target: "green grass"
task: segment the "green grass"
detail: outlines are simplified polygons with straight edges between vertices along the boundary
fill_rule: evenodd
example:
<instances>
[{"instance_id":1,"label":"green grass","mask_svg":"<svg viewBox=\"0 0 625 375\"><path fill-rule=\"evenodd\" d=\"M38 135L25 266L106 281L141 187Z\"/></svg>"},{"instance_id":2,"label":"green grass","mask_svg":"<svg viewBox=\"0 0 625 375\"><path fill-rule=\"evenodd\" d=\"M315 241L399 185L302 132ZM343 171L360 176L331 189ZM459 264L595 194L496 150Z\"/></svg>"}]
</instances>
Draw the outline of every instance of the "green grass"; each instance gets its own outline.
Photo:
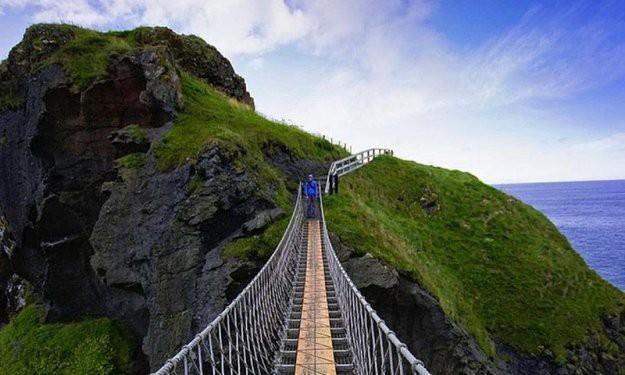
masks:
<instances>
[{"instance_id":1,"label":"green grass","mask_svg":"<svg viewBox=\"0 0 625 375\"><path fill-rule=\"evenodd\" d=\"M231 256L249 259L260 259L260 260L269 258L281 239L290 219L290 215L281 219L270 225L262 234L254 236L241 238L231 242L226 247L224 253L225 256Z\"/></svg>"},{"instance_id":2,"label":"green grass","mask_svg":"<svg viewBox=\"0 0 625 375\"><path fill-rule=\"evenodd\" d=\"M109 319L98 319L66 324L42 324L42 309L36 305L30 305L25 308L8 324L0 330L0 373L16 375L47 374L82 374L99 375L131 373L133 353L136 343L128 334Z\"/></svg>"},{"instance_id":3,"label":"green grass","mask_svg":"<svg viewBox=\"0 0 625 375\"><path fill-rule=\"evenodd\" d=\"M129 125L123 129L127 132L135 143L142 143L146 141L147 139L147 133L145 129L136 124L132 124L130 125Z\"/></svg>"},{"instance_id":4,"label":"green grass","mask_svg":"<svg viewBox=\"0 0 625 375\"><path fill-rule=\"evenodd\" d=\"M187 163L194 163L206 148L216 144L232 159L233 164L240 172L247 171L264 187L263 191L271 191L274 195L266 198L276 201L283 209L290 209L291 197L287 190L288 182L280 172L266 161L265 155L270 155L279 149L296 157L325 161L330 161L345 155L345 151L318 137L313 136L296 127L273 122L259 115L248 107L226 96L202 81L183 72L182 81L184 109L178 114L173 127L154 148L159 168L163 170L168 170Z\"/></svg>"},{"instance_id":5,"label":"green grass","mask_svg":"<svg viewBox=\"0 0 625 375\"><path fill-rule=\"evenodd\" d=\"M16 82L12 81L8 78L8 74L7 61L5 60L0 63L0 112L3 112L7 110L15 109L22 105L23 101L22 95L20 94L18 88L17 90Z\"/></svg>"},{"instance_id":6,"label":"green grass","mask_svg":"<svg viewBox=\"0 0 625 375\"><path fill-rule=\"evenodd\" d=\"M389 157L380 157L369 165L345 177L342 181L341 195L328 197L325 203L329 229L340 236L345 243L363 253L370 253L397 267L402 273L421 284L439 300L445 312L469 331L489 354L494 354L493 339L507 344L526 353L537 354L543 347L550 348L562 359L565 345L584 341L589 331L601 332L601 317L622 309L625 301L623 293L610 285L589 268L550 221L535 209L482 183L470 174L422 165ZM422 209L420 201L424 196L436 199L441 209L430 216Z\"/></svg>"},{"instance_id":7,"label":"green grass","mask_svg":"<svg viewBox=\"0 0 625 375\"><path fill-rule=\"evenodd\" d=\"M287 149L293 156L317 160L331 161L346 155L345 151L323 139L307 133L296 127L271 121L261 116L251 109L226 96L202 81L183 72L182 81L184 108L177 116L174 128L166 134L162 142L156 149L160 167L164 170L183 164L198 157L206 146L216 141L231 145L233 149L243 149L256 157L262 157L262 149L271 154L275 148Z\"/></svg>"},{"instance_id":8,"label":"green grass","mask_svg":"<svg viewBox=\"0 0 625 375\"><path fill-rule=\"evenodd\" d=\"M290 153L292 156L321 161L330 161L346 156L345 150L333 145L326 140L307 133L296 127L271 121L259 115L248 107L228 97L191 75L183 73L182 82L184 109L178 114L173 127L154 148L159 168L163 170L168 170L184 164L194 163L206 148L216 144L227 154L238 172L248 171L260 185L273 195L265 197L273 201L290 213L292 197L287 188L287 184L294 184L266 161L265 155L270 156L278 151ZM223 255L257 259L266 259L274 249L288 223L286 217L270 225L262 234L238 239L227 245ZM201 181L192 179L187 189L192 193L199 188Z\"/></svg>"},{"instance_id":9,"label":"green grass","mask_svg":"<svg viewBox=\"0 0 625 375\"><path fill-rule=\"evenodd\" d=\"M50 26L58 29L63 30L74 36L71 40L43 60L28 67L31 74L45 67L54 64L59 64L77 87L82 90L86 88L96 80L105 76L109 61L111 56L116 54L121 55L129 52L135 47L133 38L129 37L125 34L116 32L108 32L104 33L66 24L56 24ZM0 111L13 108L21 105L22 99L18 92L4 90L0 95ZM40 36L30 41L34 50L43 50L46 36ZM6 68L5 61L0 69L0 77Z\"/></svg>"},{"instance_id":10,"label":"green grass","mask_svg":"<svg viewBox=\"0 0 625 375\"><path fill-rule=\"evenodd\" d=\"M129 169L134 169L142 167L145 163L145 154L141 153L131 153L120 158L115 161L118 167Z\"/></svg>"},{"instance_id":11,"label":"green grass","mask_svg":"<svg viewBox=\"0 0 625 375\"><path fill-rule=\"evenodd\" d=\"M129 52L133 47L128 39L124 37L120 37L117 33L102 33L95 31L72 26L68 26L74 30L75 38L69 42L53 54L44 64L58 63L63 66L66 72L80 89L85 89L93 82L105 74L111 55L116 54L123 54Z\"/></svg>"}]
</instances>

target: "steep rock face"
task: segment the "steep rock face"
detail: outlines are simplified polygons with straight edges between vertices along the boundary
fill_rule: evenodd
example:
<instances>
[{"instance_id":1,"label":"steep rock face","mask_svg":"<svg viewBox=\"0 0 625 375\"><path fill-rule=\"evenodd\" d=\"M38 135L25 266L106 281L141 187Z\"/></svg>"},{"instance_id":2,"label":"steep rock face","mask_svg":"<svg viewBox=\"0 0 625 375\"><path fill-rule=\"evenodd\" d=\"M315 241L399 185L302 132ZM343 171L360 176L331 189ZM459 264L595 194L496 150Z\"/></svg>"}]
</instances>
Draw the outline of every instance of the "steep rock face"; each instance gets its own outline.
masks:
<instances>
[{"instance_id":1,"label":"steep rock face","mask_svg":"<svg viewBox=\"0 0 625 375\"><path fill-rule=\"evenodd\" d=\"M159 65L156 53L146 50L112 63L109 78L96 82L83 92L74 92L59 66L44 68L28 87L24 110L7 112L1 115L2 133L8 143L0 149L0 162L3 178L0 196L11 232L19 249L12 258L13 267L45 292L52 302L50 310L51 318L71 319L86 314L98 314L101 310L98 286L92 283L93 276L89 266L89 257L92 252L88 238L106 196L99 188L103 181L114 178L112 169L115 153L108 136L112 131L131 124L138 124L146 128L161 126L173 117L176 95L160 90L154 81L167 80L175 93L175 71L164 77L152 72L153 65Z\"/></svg>"},{"instance_id":2,"label":"steep rock face","mask_svg":"<svg viewBox=\"0 0 625 375\"><path fill-rule=\"evenodd\" d=\"M215 146L204 153L195 166L186 166L167 173L158 173L149 158L146 167L139 170L125 170L120 180L107 183L103 188L111 195L101 210L90 239L94 252L91 263L100 281L110 287L104 298L112 316L120 312L122 320L134 322L137 332L144 336L143 349L152 364L158 365L214 318L258 270L261 264L222 257L223 245L232 239L243 234L244 224L276 208L272 202L257 197L260 188L248 174L235 171L232 165L232 157Z\"/></svg>"},{"instance_id":3,"label":"steep rock face","mask_svg":"<svg viewBox=\"0 0 625 375\"><path fill-rule=\"evenodd\" d=\"M0 308L0 325L24 306L27 289L41 295L46 304L46 320L51 321L79 320L92 316L114 317L128 325L142 339L147 366L156 367L216 316L260 268L260 263L221 257L223 243L244 233L244 223L253 222L258 231L280 215L274 202L260 197L267 196L247 172L233 169L233 160L237 155L214 146L203 153L196 164L164 172L157 169L149 144L159 139L171 126L177 110L182 106L178 61L189 58L198 70L213 69L203 76L224 91L253 105L242 80L233 72L230 64L217 51L208 63L203 52L188 58L185 38L177 50L145 44L128 54L110 57L106 75L79 91L59 65L38 65L74 36L70 29L49 24L29 28L23 42L13 49L6 63L3 81L21 87L23 103L15 108L0 112ZM140 169L121 168L115 160L131 153L140 153L146 165ZM142 140L132 139L129 129L142 134ZM209 68L220 58L217 68Z\"/></svg>"}]
</instances>

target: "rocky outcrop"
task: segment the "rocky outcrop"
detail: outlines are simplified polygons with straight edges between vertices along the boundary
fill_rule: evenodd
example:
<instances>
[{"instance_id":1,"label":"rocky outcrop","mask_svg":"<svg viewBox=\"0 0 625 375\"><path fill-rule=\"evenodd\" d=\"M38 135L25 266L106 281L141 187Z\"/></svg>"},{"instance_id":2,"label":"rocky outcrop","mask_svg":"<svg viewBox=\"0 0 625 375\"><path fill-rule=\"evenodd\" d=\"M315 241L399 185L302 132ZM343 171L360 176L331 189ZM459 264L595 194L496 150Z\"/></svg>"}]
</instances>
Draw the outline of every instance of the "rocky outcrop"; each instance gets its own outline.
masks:
<instances>
[{"instance_id":1,"label":"rocky outcrop","mask_svg":"<svg viewBox=\"0 0 625 375\"><path fill-rule=\"evenodd\" d=\"M144 339L143 348L151 363L160 363L209 323L256 273L261 264L222 257L223 246L229 241L244 234L249 223L269 220L266 212L276 208L272 202L257 198L256 192L262 189L248 174L235 171L230 157L214 146L202 155L195 166L186 166L167 173L159 173L150 157L144 169L124 171L120 180L106 183L103 188L110 196L103 206L89 241L95 251L90 261L99 281L107 287L104 300L109 310L107 314L131 323Z\"/></svg>"},{"instance_id":2,"label":"rocky outcrop","mask_svg":"<svg viewBox=\"0 0 625 375\"><path fill-rule=\"evenodd\" d=\"M42 25L29 28L23 42L14 48L6 64L11 80L23 88L23 103L16 108L0 111L0 223L0 326L23 306L30 291L45 301L47 321L70 321L99 316L111 317L123 322L141 339L144 357L136 358L143 373L159 365L217 315L257 272L261 264L222 256L224 244L239 236L257 233L283 213L269 197L273 197L247 171L232 167L237 153L231 149L224 152L217 144L203 151L196 163L167 171L158 170L150 147L171 127L177 111L183 104L180 83L180 62L211 70L202 77L225 92L253 104L243 83L226 60L209 46L190 37L182 37L174 44L155 45L142 40L141 46L124 55L111 56L106 74L83 90L77 88L59 65L41 65L42 61L73 37L73 27ZM141 154L144 161L139 169L121 166L115 160L129 154ZM199 45L193 56L185 56L191 42Z\"/></svg>"},{"instance_id":3,"label":"rocky outcrop","mask_svg":"<svg viewBox=\"0 0 625 375\"><path fill-rule=\"evenodd\" d=\"M370 255L357 256L355 251L342 244L337 236L331 235L331 241L346 271L360 291L393 331L405 342L413 353L427 365L429 371L434 374L506 374L504 363L495 363L485 355L473 338L465 331L447 317L437 300L417 284L400 275L395 269Z\"/></svg>"},{"instance_id":4,"label":"rocky outcrop","mask_svg":"<svg viewBox=\"0 0 625 375\"><path fill-rule=\"evenodd\" d=\"M27 77L33 73L41 66L40 64L52 55L56 51L75 37L75 33L73 28L65 25L45 24L37 24L28 28L25 33L21 42L11 49L7 63L7 70L10 77L15 78L22 79Z\"/></svg>"},{"instance_id":5,"label":"rocky outcrop","mask_svg":"<svg viewBox=\"0 0 625 375\"><path fill-rule=\"evenodd\" d=\"M161 71L146 70L146 75L174 73L179 68L200 78L229 96L254 108L254 101L247 90L244 79L235 72L231 64L217 49L195 35L180 35L165 27L142 27L131 31L133 43L140 50L152 49L159 54L166 54L169 61L159 60L163 63L152 67ZM8 60L0 66L0 111L4 105L12 107L26 96L29 84L29 79L37 75L53 54L75 38L79 29L74 26L62 24L36 24L27 29L22 40L10 51ZM2 95L10 94L13 98L5 104ZM169 86L152 80L151 84L155 83L166 89ZM159 96L159 89L152 86L152 92Z\"/></svg>"},{"instance_id":6,"label":"rocky outcrop","mask_svg":"<svg viewBox=\"0 0 625 375\"><path fill-rule=\"evenodd\" d=\"M360 256L352 249L344 245L337 236L331 235L331 241L346 271L366 299L391 328L419 359L423 360L432 374L485 374L548 375L552 374L565 375L590 374L621 374L625 364L610 353L598 337L590 336L588 342L568 348L566 363L558 363L553 353L546 349L538 356L526 355L500 343L496 343L497 359L486 355L474 339L461 327L446 316L439 302L418 284L401 275L392 267L368 254ZM607 319L604 323L606 331L616 348L611 349L622 352L625 350L625 343L622 335L625 325L625 314Z\"/></svg>"},{"instance_id":7,"label":"rocky outcrop","mask_svg":"<svg viewBox=\"0 0 625 375\"><path fill-rule=\"evenodd\" d=\"M180 35L165 27L146 27L134 30L135 40L141 45L162 45L167 47L172 53L179 67L216 87L226 94L254 108L254 102L246 88L244 79L236 74L231 64L217 49L195 35Z\"/></svg>"},{"instance_id":8,"label":"rocky outcrop","mask_svg":"<svg viewBox=\"0 0 625 375\"><path fill-rule=\"evenodd\" d=\"M75 92L60 67L54 65L43 69L29 84L24 110L6 112L0 115L1 132L9 140L0 150L0 163L3 176L0 197L18 250L11 259L16 270L50 295L52 301L66 301L62 303L53 303L50 312L53 317L71 318L100 312L98 289L91 281L93 277L89 267L89 257L92 251L88 242L89 234L98 216L99 209L107 197L99 188L103 182L114 178L113 161L117 155L109 139L111 132L133 123L148 129L162 126L173 118L177 97L177 77L173 71L163 75L154 72L154 66L162 64L158 55L153 50L144 50L112 62L108 78L96 82L83 92ZM158 81L167 81L170 89L166 91Z\"/></svg>"}]
</instances>

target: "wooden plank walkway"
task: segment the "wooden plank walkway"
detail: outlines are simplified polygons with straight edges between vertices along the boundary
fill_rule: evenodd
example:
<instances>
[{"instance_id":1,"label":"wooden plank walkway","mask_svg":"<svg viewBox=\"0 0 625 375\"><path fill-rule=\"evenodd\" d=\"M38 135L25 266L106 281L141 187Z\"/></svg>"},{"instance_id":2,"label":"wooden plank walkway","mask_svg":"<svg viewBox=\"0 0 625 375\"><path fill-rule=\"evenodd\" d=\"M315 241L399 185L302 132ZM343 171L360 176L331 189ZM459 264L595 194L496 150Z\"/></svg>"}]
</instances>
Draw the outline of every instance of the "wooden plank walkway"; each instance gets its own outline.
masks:
<instances>
[{"instance_id":1,"label":"wooden plank walkway","mask_svg":"<svg viewBox=\"0 0 625 375\"><path fill-rule=\"evenodd\" d=\"M301 322L299 332L295 370L295 375L310 375L315 374L336 375L336 370L328 308L320 231L320 224L318 220L309 220L307 224L308 228L307 259Z\"/></svg>"}]
</instances>

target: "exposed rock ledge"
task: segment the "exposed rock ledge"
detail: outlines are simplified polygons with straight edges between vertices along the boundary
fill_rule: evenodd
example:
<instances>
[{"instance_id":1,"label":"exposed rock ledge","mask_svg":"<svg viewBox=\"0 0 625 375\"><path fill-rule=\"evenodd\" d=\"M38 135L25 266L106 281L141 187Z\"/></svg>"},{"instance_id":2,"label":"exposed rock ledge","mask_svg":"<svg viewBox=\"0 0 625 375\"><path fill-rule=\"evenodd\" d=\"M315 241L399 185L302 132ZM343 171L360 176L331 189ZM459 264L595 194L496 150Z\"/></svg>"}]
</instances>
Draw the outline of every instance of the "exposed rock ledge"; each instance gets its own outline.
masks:
<instances>
[{"instance_id":1,"label":"exposed rock ledge","mask_svg":"<svg viewBox=\"0 0 625 375\"><path fill-rule=\"evenodd\" d=\"M519 353L501 343L496 343L498 355L507 361L487 356L472 337L461 327L447 317L441 307L439 302L418 284L402 276L392 267L368 254L357 256L355 251L343 245L338 237L331 234L331 241L346 271L361 292L372 306L391 328L419 359L423 360L433 374L464 374L469 375L486 374L501 375L505 374L526 375L568 375L605 373L610 374L622 374L615 360L603 352L599 344L583 346L579 345L568 349L567 364L557 364L552 353L545 351L542 355L534 357ZM625 329L625 314L604 322L608 334L625 350L625 343L619 333Z\"/></svg>"}]
</instances>

